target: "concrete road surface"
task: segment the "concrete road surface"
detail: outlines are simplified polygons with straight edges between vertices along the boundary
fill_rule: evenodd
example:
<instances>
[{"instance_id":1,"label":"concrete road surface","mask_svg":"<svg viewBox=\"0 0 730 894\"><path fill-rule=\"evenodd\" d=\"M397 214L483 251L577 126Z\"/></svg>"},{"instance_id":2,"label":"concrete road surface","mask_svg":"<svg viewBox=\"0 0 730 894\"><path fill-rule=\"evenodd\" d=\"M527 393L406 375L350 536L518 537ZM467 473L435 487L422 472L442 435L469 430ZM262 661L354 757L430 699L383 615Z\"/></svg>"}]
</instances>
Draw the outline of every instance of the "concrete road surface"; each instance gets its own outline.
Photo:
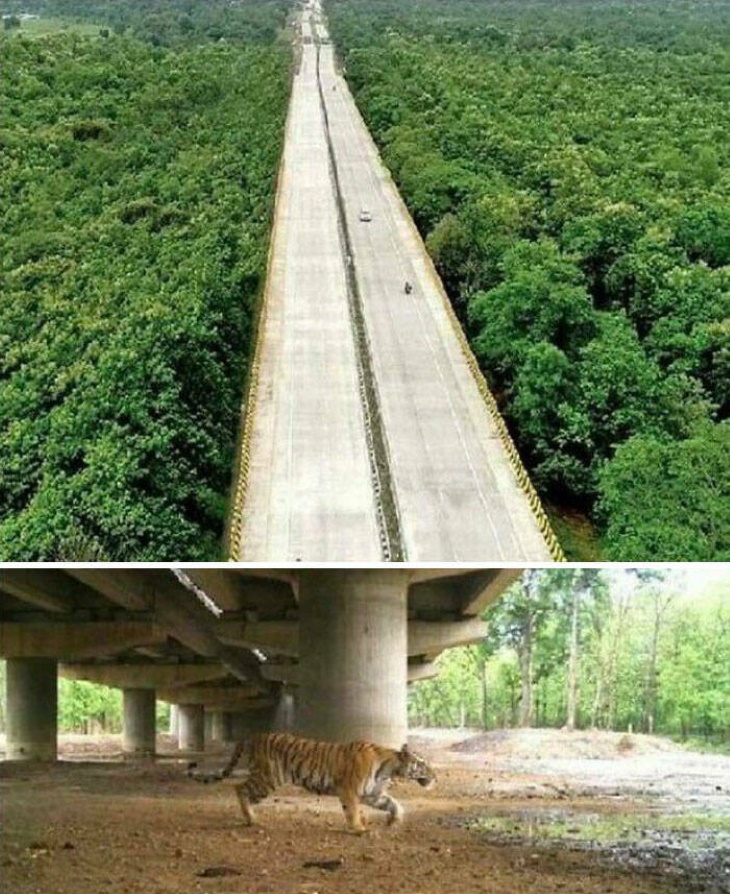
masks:
<instances>
[{"instance_id":1,"label":"concrete road surface","mask_svg":"<svg viewBox=\"0 0 730 894\"><path fill-rule=\"evenodd\" d=\"M260 353L261 359L257 397L251 420L251 462L243 509L243 529L238 558L247 561L380 561L381 553L345 284L345 266L338 232L335 202L328 165L324 128L316 84L316 52L314 46L304 46L300 73L294 78L280 183Z\"/></svg>"},{"instance_id":2,"label":"concrete road surface","mask_svg":"<svg viewBox=\"0 0 730 894\"><path fill-rule=\"evenodd\" d=\"M251 464L243 507L243 537L236 556L247 561L376 561L383 558L383 525L374 491L370 444L361 394L363 361L374 377L375 406L384 434L385 486L393 488L401 555L409 561L550 561L550 552L469 367L422 243L385 170L344 81L335 71L332 48L326 42L318 48L307 41L328 39L317 7L302 22L302 68L294 81L268 289L268 311L262 333L259 396L248 422L251 432ZM360 309L366 330L365 343L353 336L353 305ZM328 167L327 131L338 177ZM348 295L347 252L355 282ZM403 292L406 280L414 286L411 295ZM363 209L372 220L360 220Z\"/></svg>"}]
</instances>

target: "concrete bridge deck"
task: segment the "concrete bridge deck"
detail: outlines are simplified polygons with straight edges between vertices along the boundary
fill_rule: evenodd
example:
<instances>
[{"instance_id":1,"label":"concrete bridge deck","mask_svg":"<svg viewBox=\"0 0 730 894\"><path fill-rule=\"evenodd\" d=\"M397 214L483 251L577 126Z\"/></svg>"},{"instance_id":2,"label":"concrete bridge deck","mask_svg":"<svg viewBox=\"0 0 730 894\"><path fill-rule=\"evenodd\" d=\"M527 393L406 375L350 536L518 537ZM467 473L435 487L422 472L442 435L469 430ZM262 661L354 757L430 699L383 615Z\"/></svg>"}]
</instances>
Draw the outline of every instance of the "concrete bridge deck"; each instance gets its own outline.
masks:
<instances>
[{"instance_id":1,"label":"concrete bridge deck","mask_svg":"<svg viewBox=\"0 0 730 894\"><path fill-rule=\"evenodd\" d=\"M319 8L314 2L303 15L300 71L294 78L272 246L265 312L260 331L253 399L249 403L231 558L246 561L549 561L561 554L524 472L506 445L504 427L479 388L471 357L449 311L448 303L425 249L361 119L344 79L338 75ZM413 283L413 293L404 294L404 281ZM373 218L360 220L363 209Z\"/></svg>"}]
</instances>

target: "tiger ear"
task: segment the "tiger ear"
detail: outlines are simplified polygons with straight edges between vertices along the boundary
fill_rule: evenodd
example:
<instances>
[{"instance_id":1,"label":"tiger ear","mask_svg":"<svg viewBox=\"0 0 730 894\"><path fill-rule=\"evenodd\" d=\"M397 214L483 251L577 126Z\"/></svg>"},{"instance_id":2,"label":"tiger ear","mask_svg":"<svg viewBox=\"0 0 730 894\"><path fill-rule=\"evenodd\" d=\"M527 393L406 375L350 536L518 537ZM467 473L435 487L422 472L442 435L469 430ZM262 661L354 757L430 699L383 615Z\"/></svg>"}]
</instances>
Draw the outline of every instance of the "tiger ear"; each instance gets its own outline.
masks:
<instances>
[{"instance_id":1,"label":"tiger ear","mask_svg":"<svg viewBox=\"0 0 730 894\"><path fill-rule=\"evenodd\" d=\"M402 747L400 753L405 756L406 755L410 754L410 751L407 743L405 743Z\"/></svg>"}]
</instances>

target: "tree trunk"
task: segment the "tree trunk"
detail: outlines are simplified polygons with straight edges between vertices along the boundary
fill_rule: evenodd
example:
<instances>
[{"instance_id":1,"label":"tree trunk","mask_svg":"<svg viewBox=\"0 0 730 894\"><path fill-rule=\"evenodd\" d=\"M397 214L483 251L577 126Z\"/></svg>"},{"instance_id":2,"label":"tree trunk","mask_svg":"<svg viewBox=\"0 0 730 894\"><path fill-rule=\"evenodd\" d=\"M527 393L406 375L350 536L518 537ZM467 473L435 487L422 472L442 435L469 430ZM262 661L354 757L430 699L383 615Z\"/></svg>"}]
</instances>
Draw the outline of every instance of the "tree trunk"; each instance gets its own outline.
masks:
<instances>
[{"instance_id":1,"label":"tree trunk","mask_svg":"<svg viewBox=\"0 0 730 894\"><path fill-rule=\"evenodd\" d=\"M598 670L598 678L596 682L596 686L593 704L591 714L591 729L597 729L599 717L603 700L604 668L603 661Z\"/></svg>"},{"instance_id":2,"label":"tree trunk","mask_svg":"<svg viewBox=\"0 0 730 894\"><path fill-rule=\"evenodd\" d=\"M533 718L533 645L534 619L531 613L526 621L523 638L519 652L519 658L521 678L521 694L519 712L519 725L524 728L532 726Z\"/></svg>"},{"instance_id":3,"label":"tree trunk","mask_svg":"<svg viewBox=\"0 0 730 894\"><path fill-rule=\"evenodd\" d=\"M659 641L666 612L669 608L673 599L673 594L664 595L663 599L661 594L657 593L654 597L654 613L651 643L645 681L644 710L644 728L648 733L653 731L657 703L658 687L658 670L657 666Z\"/></svg>"},{"instance_id":4,"label":"tree trunk","mask_svg":"<svg viewBox=\"0 0 730 894\"><path fill-rule=\"evenodd\" d=\"M487 662L482 660L480 669L481 673L481 693L482 697L481 704L481 714L482 726L484 730L488 730L488 696L487 671Z\"/></svg>"},{"instance_id":5,"label":"tree trunk","mask_svg":"<svg viewBox=\"0 0 730 894\"><path fill-rule=\"evenodd\" d=\"M578 587L574 590L572 602L570 648L567 684L567 714L565 728L571 731L575 729L577 709L579 661L579 643L578 628L579 608L581 600L582 590Z\"/></svg>"},{"instance_id":6,"label":"tree trunk","mask_svg":"<svg viewBox=\"0 0 730 894\"><path fill-rule=\"evenodd\" d=\"M616 612L615 624L612 633L608 663L607 682L608 697L607 701L605 729L613 730L615 726L617 681L620 647L623 637L630 605L629 596L624 596L619 598L615 606Z\"/></svg>"}]
</instances>

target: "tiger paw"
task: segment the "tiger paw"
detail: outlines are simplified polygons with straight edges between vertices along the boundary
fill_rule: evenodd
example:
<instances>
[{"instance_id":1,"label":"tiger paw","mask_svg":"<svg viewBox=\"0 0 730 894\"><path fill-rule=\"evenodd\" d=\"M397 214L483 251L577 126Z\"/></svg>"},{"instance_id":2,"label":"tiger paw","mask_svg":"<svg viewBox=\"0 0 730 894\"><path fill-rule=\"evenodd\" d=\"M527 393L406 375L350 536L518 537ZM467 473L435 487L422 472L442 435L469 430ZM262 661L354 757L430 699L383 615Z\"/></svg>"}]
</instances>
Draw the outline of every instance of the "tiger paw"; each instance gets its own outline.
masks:
<instances>
[{"instance_id":1,"label":"tiger paw","mask_svg":"<svg viewBox=\"0 0 730 894\"><path fill-rule=\"evenodd\" d=\"M404 812L403 808L399 804L397 810L394 812L389 814L386 822L388 826L394 825L402 822L404 816Z\"/></svg>"}]
</instances>

